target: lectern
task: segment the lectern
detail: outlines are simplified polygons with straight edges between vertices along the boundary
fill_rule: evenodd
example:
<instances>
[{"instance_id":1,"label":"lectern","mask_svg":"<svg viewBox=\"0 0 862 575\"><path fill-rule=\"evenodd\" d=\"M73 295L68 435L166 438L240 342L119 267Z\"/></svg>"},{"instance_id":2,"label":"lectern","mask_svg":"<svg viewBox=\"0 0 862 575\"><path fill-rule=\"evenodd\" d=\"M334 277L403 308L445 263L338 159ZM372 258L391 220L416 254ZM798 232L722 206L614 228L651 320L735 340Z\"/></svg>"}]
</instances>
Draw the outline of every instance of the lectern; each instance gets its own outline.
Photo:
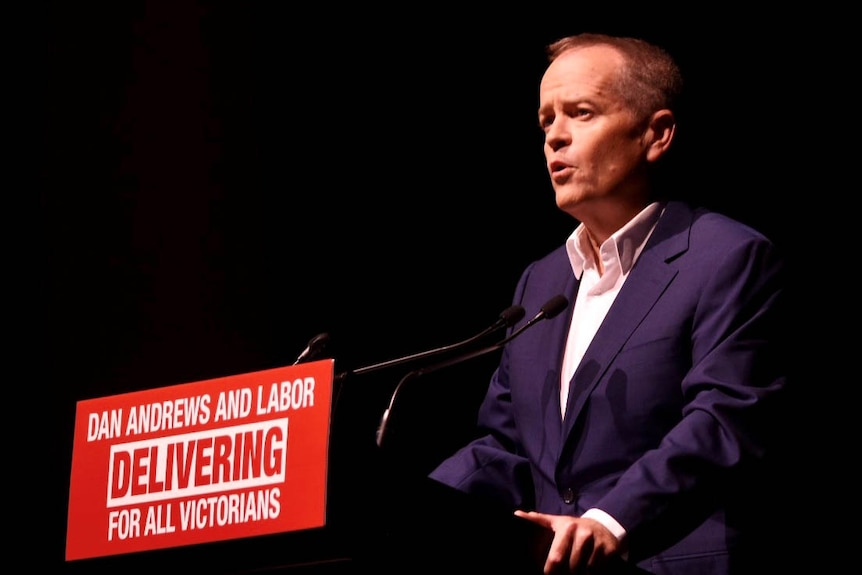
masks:
<instances>
[{"instance_id":1,"label":"lectern","mask_svg":"<svg viewBox=\"0 0 862 575\"><path fill-rule=\"evenodd\" d=\"M340 413L333 422L333 360L321 361L79 402L70 491L66 571L70 573L162 572L183 571L216 575L390 573L443 571L540 573L550 533L527 521L429 479L423 472L392 458L375 443L374 424L377 414L362 407Z\"/></svg>"}]
</instances>

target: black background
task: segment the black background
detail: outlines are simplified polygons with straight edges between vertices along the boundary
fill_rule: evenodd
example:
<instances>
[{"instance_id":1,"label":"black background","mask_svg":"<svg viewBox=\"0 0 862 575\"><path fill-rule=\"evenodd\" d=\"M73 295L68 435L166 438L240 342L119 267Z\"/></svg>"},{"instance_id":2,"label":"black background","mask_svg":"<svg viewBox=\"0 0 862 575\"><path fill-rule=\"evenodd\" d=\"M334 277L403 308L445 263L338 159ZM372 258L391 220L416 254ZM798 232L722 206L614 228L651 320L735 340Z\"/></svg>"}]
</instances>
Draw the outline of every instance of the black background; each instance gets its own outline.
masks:
<instances>
[{"instance_id":1,"label":"black background","mask_svg":"<svg viewBox=\"0 0 862 575\"><path fill-rule=\"evenodd\" d=\"M588 10L578 3L546 3L536 9L470 11L425 3L403 8L284 6L280 3L183 1L51 3L42 15L46 62L42 76L44 144L38 175L42 190L42 380L35 394L51 396L48 466L39 499L47 508L36 526L45 548L34 557L53 572L113 569L130 561L64 563L65 525L75 406L78 400L288 365L316 333L329 332L338 367L357 367L457 341L483 329L507 306L522 267L563 242L576 223L557 211L544 165L535 108L546 43L562 35L588 30L637 35L664 44L684 66L689 91L673 156L685 193L763 230L786 248L797 272L807 263L798 253L803 212L792 198L810 188L797 143L801 110L799 63L815 23L799 13L753 19L725 6L635 14L619 9ZM394 459L398 472L423 472L465 437L492 364L490 357L410 389L399 415L406 447ZM397 378L379 375L345 389L339 423L351 439L333 446L349 464L379 456L368 445ZM212 572L269 564L299 548L337 557L340 543L320 542L317 534L298 534L254 548L251 560L240 542L188 552ZM188 559L180 550L134 558L157 566ZM349 515L374 477L351 477L351 484ZM808 403L808 423L824 421L817 405ZM790 330L806 318L787 318Z\"/></svg>"}]
</instances>

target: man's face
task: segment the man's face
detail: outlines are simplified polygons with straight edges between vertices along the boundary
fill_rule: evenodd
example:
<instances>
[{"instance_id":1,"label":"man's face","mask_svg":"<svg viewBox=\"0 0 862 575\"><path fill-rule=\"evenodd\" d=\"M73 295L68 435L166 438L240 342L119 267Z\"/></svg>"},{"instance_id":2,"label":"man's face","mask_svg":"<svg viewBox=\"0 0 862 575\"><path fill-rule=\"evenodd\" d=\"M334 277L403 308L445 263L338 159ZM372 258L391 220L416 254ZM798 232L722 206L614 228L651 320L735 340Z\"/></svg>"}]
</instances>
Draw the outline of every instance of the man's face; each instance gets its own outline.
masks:
<instances>
[{"instance_id":1,"label":"man's face","mask_svg":"<svg viewBox=\"0 0 862 575\"><path fill-rule=\"evenodd\" d=\"M609 207L608 200L625 203L642 201L645 185L646 147L644 127L615 90L613 81L623 62L622 57L610 47L596 46L569 50L550 64L540 84L539 121L545 135L544 152L558 207L578 219L589 216L589 210Z\"/></svg>"}]
</instances>

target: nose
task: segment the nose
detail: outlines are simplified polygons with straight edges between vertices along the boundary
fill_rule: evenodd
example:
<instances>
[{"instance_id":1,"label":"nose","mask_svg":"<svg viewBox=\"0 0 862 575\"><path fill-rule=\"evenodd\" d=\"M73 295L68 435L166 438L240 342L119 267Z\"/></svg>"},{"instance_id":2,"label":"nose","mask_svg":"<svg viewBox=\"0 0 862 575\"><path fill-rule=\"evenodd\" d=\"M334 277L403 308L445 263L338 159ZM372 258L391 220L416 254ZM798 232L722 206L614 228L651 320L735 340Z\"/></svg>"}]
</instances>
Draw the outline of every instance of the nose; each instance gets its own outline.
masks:
<instances>
[{"instance_id":1,"label":"nose","mask_svg":"<svg viewBox=\"0 0 862 575\"><path fill-rule=\"evenodd\" d=\"M545 128L545 145L549 147L552 151L556 151L565 146L571 144L571 136L565 128L562 122L554 121Z\"/></svg>"}]
</instances>

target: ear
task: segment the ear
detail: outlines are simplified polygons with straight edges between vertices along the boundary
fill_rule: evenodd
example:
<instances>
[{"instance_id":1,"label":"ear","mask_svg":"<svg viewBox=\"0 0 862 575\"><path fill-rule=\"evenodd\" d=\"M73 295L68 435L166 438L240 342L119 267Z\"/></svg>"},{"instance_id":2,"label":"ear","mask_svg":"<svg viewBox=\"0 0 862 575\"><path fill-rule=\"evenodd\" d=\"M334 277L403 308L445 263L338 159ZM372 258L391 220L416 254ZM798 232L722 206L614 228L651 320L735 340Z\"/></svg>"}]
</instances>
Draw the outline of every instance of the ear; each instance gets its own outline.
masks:
<instances>
[{"instance_id":1,"label":"ear","mask_svg":"<svg viewBox=\"0 0 862 575\"><path fill-rule=\"evenodd\" d=\"M666 153L670 146L675 132L676 121L672 111L666 109L662 109L654 113L651 118L645 135L647 143L647 160L651 162L655 162Z\"/></svg>"}]
</instances>

